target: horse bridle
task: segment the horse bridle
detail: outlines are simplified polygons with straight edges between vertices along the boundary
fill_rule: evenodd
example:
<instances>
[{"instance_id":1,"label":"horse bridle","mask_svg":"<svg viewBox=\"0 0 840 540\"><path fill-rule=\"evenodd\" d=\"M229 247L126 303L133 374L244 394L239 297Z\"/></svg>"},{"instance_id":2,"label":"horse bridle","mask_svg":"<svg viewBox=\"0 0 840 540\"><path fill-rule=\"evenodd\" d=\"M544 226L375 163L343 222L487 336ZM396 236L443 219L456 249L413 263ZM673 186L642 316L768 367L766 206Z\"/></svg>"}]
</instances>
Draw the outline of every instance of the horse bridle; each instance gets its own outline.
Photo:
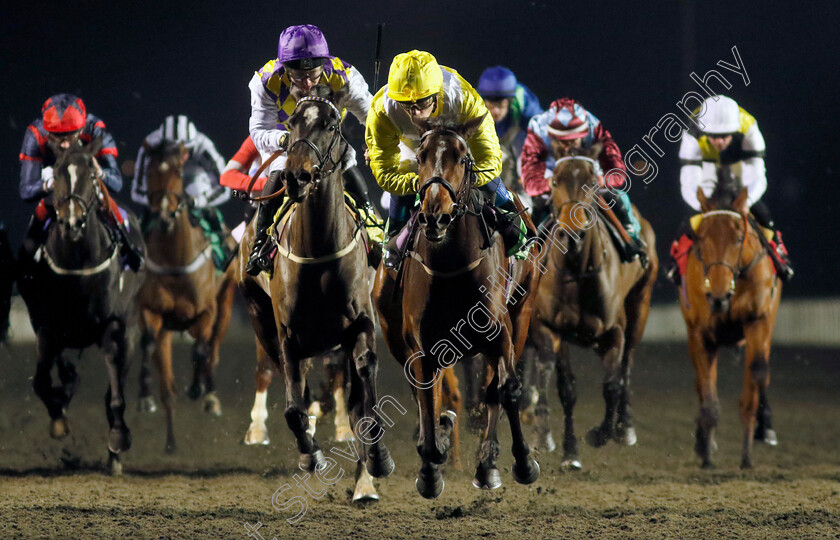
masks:
<instances>
[{"instance_id":1,"label":"horse bridle","mask_svg":"<svg viewBox=\"0 0 840 540\"><path fill-rule=\"evenodd\" d=\"M699 238L695 242L692 248L702 267L706 287L709 287L708 271L715 266L722 266L730 270L733 276L729 287L731 291L735 291L735 282L745 274L759 261L763 255L760 250L749 263L738 267L724 260L714 261L710 263L706 263L703 259L702 254L702 243ZM744 232L739 240L740 246L736 264L740 264L749 234L749 224L747 216L731 210L714 210L702 214L703 218L714 215L724 215L742 221L744 226Z\"/></svg>"},{"instance_id":2,"label":"horse bridle","mask_svg":"<svg viewBox=\"0 0 840 540\"><path fill-rule=\"evenodd\" d=\"M595 159L584 156L565 156L555 160L555 166L560 163L568 161L582 161L590 163L594 170L598 163ZM587 203L575 199L572 199L562 202L559 207L555 209L556 214L552 214L556 220L559 215L560 211L566 206L570 204L576 204L586 205ZM585 230L581 230L580 235L583 236Z\"/></svg>"},{"instance_id":3,"label":"horse bridle","mask_svg":"<svg viewBox=\"0 0 840 540\"><path fill-rule=\"evenodd\" d=\"M340 111L334 103L328 99L317 96L305 96L298 100L295 106L293 113L294 114L302 103L311 102L318 102L327 104L337 116L338 121L327 129L333 133L325 152L322 153L317 145L307 138L304 137L298 138L288 144L286 152L288 154L296 144L303 144L309 147L315 154L318 160L318 164L314 166L312 173L316 185L321 178L327 177L334 173L341 165L348 150L349 146L342 132L341 127L342 116ZM337 160L332 157L333 150L340 140L345 143L343 151ZM328 171L323 171L328 162L332 165Z\"/></svg>"},{"instance_id":4,"label":"horse bridle","mask_svg":"<svg viewBox=\"0 0 840 540\"><path fill-rule=\"evenodd\" d=\"M466 147L467 153L461 158L460 162L465 167L463 180L457 192L449 181L439 176L434 176L428 179L419 187L418 192L421 202L424 198L426 192L432 185L440 185L449 193L453 201L454 211L448 214L450 218L450 223L467 212L470 193L476 178L476 173L485 171L474 169L474 161L469 149L469 145L461 135L450 129L427 130L420 138L420 147L431 133L439 133L452 136Z\"/></svg>"},{"instance_id":5,"label":"horse bridle","mask_svg":"<svg viewBox=\"0 0 840 540\"><path fill-rule=\"evenodd\" d=\"M82 213L79 219L80 224L78 229L85 229L88 215L94 204L102 198L101 186L97 178L95 169L91 169L90 174L90 178L93 182L94 186L91 197L86 199L74 193L70 193L54 202L54 206L57 214L60 207L67 204L71 201L76 201L82 206ZM58 219L59 223L63 225L63 220Z\"/></svg>"}]
</instances>

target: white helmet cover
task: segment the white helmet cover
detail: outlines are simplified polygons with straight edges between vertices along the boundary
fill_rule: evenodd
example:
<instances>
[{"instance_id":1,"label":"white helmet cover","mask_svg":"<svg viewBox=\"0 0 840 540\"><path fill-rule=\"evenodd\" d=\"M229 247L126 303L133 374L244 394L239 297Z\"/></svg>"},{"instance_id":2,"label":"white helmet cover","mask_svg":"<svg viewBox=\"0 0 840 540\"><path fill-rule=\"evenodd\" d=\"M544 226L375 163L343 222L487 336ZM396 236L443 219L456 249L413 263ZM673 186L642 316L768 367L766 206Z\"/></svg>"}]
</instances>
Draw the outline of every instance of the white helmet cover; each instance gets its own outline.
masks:
<instances>
[{"instance_id":1,"label":"white helmet cover","mask_svg":"<svg viewBox=\"0 0 840 540\"><path fill-rule=\"evenodd\" d=\"M703 107L706 112L698 119L704 124L703 133L713 135L724 135L738 132L740 127L740 112L738 104L732 99L722 95L708 98L704 101Z\"/></svg>"}]
</instances>

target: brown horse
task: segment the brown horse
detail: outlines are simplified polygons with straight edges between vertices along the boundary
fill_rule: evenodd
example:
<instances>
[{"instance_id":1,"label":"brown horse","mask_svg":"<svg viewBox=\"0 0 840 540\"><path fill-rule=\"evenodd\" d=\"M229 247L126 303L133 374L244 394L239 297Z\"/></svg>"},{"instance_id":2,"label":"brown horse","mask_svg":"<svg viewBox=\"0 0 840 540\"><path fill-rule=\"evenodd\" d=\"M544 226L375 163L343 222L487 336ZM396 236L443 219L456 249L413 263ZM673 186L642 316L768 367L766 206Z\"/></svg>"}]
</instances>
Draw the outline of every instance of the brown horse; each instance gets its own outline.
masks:
<instances>
[{"instance_id":1,"label":"brown horse","mask_svg":"<svg viewBox=\"0 0 840 540\"><path fill-rule=\"evenodd\" d=\"M300 98L288 123L290 136L283 179L287 197L294 205L275 228L274 243L277 253L269 289L275 329L263 328L274 333L286 385L286 421L295 437L300 455L299 467L312 472L322 466L324 455L309 429L307 374L310 365L309 358L325 354L338 346L343 354L349 381L348 411L355 433L356 479L362 478L364 469L375 478L387 477L394 469L394 462L382 439L384 434L376 389L378 361L375 351L375 316L370 294L371 280L362 230L346 207L341 176L342 161L349 147L341 131L341 114L336 105L343 98L326 87L316 87L310 95Z\"/></svg>"},{"instance_id":2,"label":"brown horse","mask_svg":"<svg viewBox=\"0 0 840 540\"><path fill-rule=\"evenodd\" d=\"M687 326L689 348L696 375L695 386L700 402L700 413L697 422L695 448L704 468L712 467L711 453L716 449L715 434L720 407L717 390L717 362L719 347L746 344L745 373L739 408L743 432L741 468L751 468L750 452L755 438L776 445L776 436L771 427L771 416L766 394L769 383L769 361L771 340L781 295L782 281L777 278L771 261L750 221L746 189L742 189L730 205L715 193L709 200L699 188L698 197L701 204L702 220L697 227L680 290L681 310Z\"/></svg>"},{"instance_id":3,"label":"brown horse","mask_svg":"<svg viewBox=\"0 0 840 540\"><path fill-rule=\"evenodd\" d=\"M548 422L547 388L555 362L558 369L557 384L565 418L563 467L581 469L574 426L573 411L577 396L575 381L570 362L567 343L596 349L604 369L603 393L607 409L602 423L588 432L587 443L598 448L612 438L625 445L636 443L629 400L629 381L634 351L643 334L650 307L650 298L658 267L655 248L655 236L649 223L634 209L642 227L641 236L647 245L650 259L646 269L638 260L623 264L606 225L595 208L598 202L591 200L598 187L598 176L595 166L600 144L579 155L558 156L551 184L552 218L541 229L544 238L539 265L545 272L541 279L531 323L530 341L536 349L540 397L536 408L535 429L546 446L552 445Z\"/></svg>"},{"instance_id":4,"label":"brown horse","mask_svg":"<svg viewBox=\"0 0 840 540\"><path fill-rule=\"evenodd\" d=\"M424 134L417 152L421 206L415 222L410 222L409 235L419 230L399 275L381 265L378 271L374 294L384 335L394 358L403 365L420 408L420 429L417 447L422 463L416 483L417 490L425 498L435 498L443 491L444 483L439 467L446 462L453 422L452 413L443 413L445 386L458 388L451 366L459 359L480 353L492 368L493 376L485 392L487 411L486 429L478 453L478 464L473 486L492 490L502 485L496 462L499 452L497 428L502 406L511 424L515 462L512 471L517 482L527 484L538 480L539 468L523 438L519 421L518 403L520 384L515 372L515 364L526 338L538 273L528 261L516 261L510 268L501 237L489 233L484 218L487 214L474 211L472 201L475 174L467 140L484 119L479 118L462 125L454 125L445 120L421 121L419 127Z\"/></svg>"},{"instance_id":5,"label":"brown horse","mask_svg":"<svg viewBox=\"0 0 840 540\"><path fill-rule=\"evenodd\" d=\"M176 391L172 368L171 331L187 331L195 339L192 354L194 377L187 394L192 399L204 398L204 410L215 415L221 415L221 406L215 391L213 372L219 360L219 347L230 321L234 282L217 272L211 257L211 246L202 229L191 223L189 200L184 191L182 174L187 152L182 143L162 141L158 146L145 148L149 159L147 174L149 208L144 220L144 237L147 247L147 262L148 276L137 298L141 309L142 351L140 410L154 410L149 384L148 358L153 359L159 375L161 396L167 419L166 451L170 453L177 449L174 433L173 416Z\"/></svg>"}]
</instances>

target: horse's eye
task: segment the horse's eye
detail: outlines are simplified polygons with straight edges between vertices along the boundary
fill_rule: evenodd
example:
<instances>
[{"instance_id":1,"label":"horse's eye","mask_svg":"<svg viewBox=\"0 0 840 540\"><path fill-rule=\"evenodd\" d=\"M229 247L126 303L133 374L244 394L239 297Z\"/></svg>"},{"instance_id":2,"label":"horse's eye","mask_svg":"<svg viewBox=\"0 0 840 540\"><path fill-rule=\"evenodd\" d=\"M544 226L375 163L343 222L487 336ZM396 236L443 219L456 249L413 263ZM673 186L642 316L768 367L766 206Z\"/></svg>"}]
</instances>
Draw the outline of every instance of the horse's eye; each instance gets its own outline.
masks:
<instances>
[{"instance_id":1,"label":"horse's eye","mask_svg":"<svg viewBox=\"0 0 840 540\"><path fill-rule=\"evenodd\" d=\"M328 131L332 132L336 130L337 128L337 124L334 124L329 127Z\"/></svg>"}]
</instances>

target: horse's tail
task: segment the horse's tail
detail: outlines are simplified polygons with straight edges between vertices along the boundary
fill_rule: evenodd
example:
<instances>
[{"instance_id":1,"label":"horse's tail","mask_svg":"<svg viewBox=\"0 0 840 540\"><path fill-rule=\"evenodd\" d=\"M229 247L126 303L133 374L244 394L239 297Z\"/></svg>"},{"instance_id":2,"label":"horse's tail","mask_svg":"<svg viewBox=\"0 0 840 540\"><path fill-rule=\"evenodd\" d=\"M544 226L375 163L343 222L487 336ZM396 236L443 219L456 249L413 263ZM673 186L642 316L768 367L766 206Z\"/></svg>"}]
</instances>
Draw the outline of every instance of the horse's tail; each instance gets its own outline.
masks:
<instances>
[{"instance_id":1,"label":"horse's tail","mask_svg":"<svg viewBox=\"0 0 840 540\"><path fill-rule=\"evenodd\" d=\"M16 279L17 271L16 261L10 245L7 232L4 225L0 224L0 342L5 342L8 337L12 291L13 285Z\"/></svg>"}]
</instances>

